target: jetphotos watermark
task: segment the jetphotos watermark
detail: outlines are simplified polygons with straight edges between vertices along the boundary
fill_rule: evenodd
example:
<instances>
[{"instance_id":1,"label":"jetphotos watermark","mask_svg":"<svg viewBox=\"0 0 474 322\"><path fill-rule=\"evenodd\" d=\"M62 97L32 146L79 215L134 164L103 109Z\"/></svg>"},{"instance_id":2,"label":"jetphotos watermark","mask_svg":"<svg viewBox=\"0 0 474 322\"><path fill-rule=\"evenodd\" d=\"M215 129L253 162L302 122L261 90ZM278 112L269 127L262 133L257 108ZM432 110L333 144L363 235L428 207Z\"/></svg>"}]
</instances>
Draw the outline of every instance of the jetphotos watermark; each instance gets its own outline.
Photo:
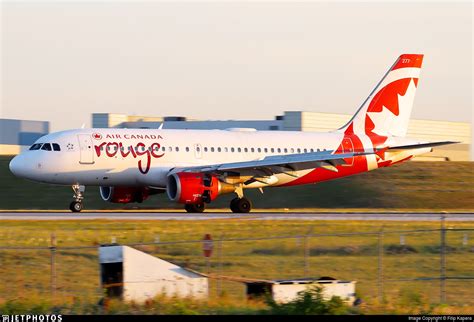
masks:
<instances>
[{"instance_id":1,"label":"jetphotos watermark","mask_svg":"<svg viewBox=\"0 0 474 322\"><path fill-rule=\"evenodd\" d=\"M16 315L2 315L2 319L1 322L61 322L62 320L62 315L42 315L22 314L18 314Z\"/></svg>"}]
</instances>

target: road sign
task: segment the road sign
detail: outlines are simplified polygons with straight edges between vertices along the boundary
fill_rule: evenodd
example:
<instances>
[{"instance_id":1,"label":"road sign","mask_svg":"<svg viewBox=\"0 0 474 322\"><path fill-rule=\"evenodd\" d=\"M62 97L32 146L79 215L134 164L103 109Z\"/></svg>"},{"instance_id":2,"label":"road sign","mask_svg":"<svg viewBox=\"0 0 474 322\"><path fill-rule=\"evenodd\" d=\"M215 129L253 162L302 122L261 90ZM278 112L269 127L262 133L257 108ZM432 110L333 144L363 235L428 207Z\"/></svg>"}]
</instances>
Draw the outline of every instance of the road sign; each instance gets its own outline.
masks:
<instances>
[{"instance_id":1,"label":"road sign","mask_svg":"<svg viewBox=\"0 0 474 322\"><path fill-rule=\"evenodd\" d=\"M208 258L211 257L213 248L213 242L212 238L210 234L205 234L204 238L203 239L203 250L204 256Z\"/></svg>"}]
</instances>

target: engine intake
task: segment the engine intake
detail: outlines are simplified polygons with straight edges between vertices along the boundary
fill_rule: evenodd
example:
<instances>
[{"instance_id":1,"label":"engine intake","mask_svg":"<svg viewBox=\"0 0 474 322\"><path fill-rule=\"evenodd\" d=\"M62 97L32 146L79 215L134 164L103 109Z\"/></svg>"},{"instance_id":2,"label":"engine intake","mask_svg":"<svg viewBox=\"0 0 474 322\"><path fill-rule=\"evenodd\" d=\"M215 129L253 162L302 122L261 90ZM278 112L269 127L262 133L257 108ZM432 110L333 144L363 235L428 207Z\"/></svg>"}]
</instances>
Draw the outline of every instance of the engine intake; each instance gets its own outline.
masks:
<instances>
[{"instance_id":1,"label":"engine intake","mask_svg":"<svg viewBox=\"0 0 474 322\"><path fill-rule=\"evenodd\" d=\"M186 204L195 204L203 202L208 203L216 199L218 195L235 191L235 186L220 181L217 177L200 173L194 173L180 172L168 176L166 192L170 200Z\"/></svg>"}]
</instances>

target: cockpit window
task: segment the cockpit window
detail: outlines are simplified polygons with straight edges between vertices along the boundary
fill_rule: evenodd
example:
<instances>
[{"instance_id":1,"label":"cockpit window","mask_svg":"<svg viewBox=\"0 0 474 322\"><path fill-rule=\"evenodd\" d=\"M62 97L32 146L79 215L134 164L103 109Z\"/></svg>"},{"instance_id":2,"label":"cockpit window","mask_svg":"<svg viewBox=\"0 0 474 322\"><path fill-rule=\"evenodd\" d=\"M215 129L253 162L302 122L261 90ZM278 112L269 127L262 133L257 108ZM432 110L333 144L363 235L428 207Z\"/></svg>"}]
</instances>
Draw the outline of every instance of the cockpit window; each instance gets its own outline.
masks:
<instances>
[{"instance_id":1,"label":"cockpit window","mask_svg":"<svg viewBox=\"0 0 474 322\"><path fill-rule=\"evenodd\" d=\"M53 143L52 146L54 151L61 151L59 144L55 143Z\"/></svg>"},{"instance_id":2,"label":"cockpit window","mask_svg":"<svg viewBox=\"0 0 474 322\"><path fill-rule=\"evenodd\" d=\"M42 144L43 143L36 143L32 145L29 150L39 150L41 148Z\"/></svg>"},{"instance_id":3,"label":"cockpit window","mask_svg":"<svg viewBox=\"0 0 474 322\"><path fill-rule=\"evenodd\" d=\"M51 144L49 143L45 143L41 148L41 150L51 151L52 150L51 148Z\"/></svg>"}]
</instances>

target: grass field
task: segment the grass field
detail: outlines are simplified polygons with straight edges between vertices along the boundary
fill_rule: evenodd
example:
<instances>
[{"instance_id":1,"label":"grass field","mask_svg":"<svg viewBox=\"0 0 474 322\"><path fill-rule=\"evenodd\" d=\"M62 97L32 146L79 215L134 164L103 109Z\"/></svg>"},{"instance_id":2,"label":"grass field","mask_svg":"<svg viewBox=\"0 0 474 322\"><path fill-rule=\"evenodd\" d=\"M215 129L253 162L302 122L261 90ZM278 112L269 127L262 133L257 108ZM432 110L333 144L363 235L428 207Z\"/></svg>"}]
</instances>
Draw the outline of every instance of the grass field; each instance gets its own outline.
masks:
<instances>
[{"instance_id":1,"label":"grass field","mask_svg":"<svg viewBox=\"0 0 474 322\"><path fill-rule=\"evenodd\" d=\"M110 242L114 237L119 244L143 243L138 249L205 273L206 265L202 253L200 241L205 233L211 233L214 239L253 238L276 236L302 236L310 231L314 234L331 233L378 232L383 225L385 231L425 229L439 229L439 222L420 222L266 221L229 219L204 221L149 221L145 222L100 220L82 221L3 221L0 230L0 245L14 248L0 250L0 312L20 311L25 308L42 310L54 308L62 312L76 313L99 312L96 304L102 293L99 287L97 245ZM328 236L310 237L309 244L308 275L313 277L330 276L340 279L357 281L357 294L364 300L359 312L364 314L389 312L396 313L474 313L474 304L472 294L473 280L447 281L447 305L439 305L439 281L397 281L417 277L438 277L440 264L439 245L440 236L438 231L404 234L405 246L400 246L400 233L385 233L384 238L383 274L385 300L380 304L377 298L378 291L377 274L377 235ZM254 278L276 279L305 277L304 242L302 238L288 238L245 241L223 241L220 257L215 247L210 269L213 274ZM243 284L233 282L220 282L221 298L217 293L218 281L211 280L211 299L204 304L191 301L157 302L145 307L114 302L109 313L258 313L266 312L264 303L245 301ZM447 276L474 276L474 232L467 232L467 246L463 241L465 232L450 230L448 234ZM50 253L48 249L51 233L55 234L58 247L56 254L57 285L56 296L52 298L50 286ZM457 222L448 224L449 229L474 228L473 224ZM189 241L190 243L151 245L158 237L160 242ZM24 249L29 247L46 247L42 250Z\"/></svg>"},{"instance_id":2,"label":"grass field","mask_svg":"<svg viewBox=\"0 0 474 322\"><path fill-rule=\"evenodd\" d=\"M322 208L326 209L341 208L362 209L373 208L396 209L465 209L470 210L474 209L474 162L408 162L399 165L333 181L311 185L282 188L265 188L263 196L259 191L254 189L245 192L252 201L255 208L276 208L280 209L311 208ZM72 191L70 187L54 186L36 183L14 177L8 169L9 157L0 157L0 178L1 182L0 209L67 209L72 198ZM85 210L98 209L126 209L137 210L162 208L171 209L182 209L181 205L170 202L165 194L153 196L142 204L113 204L101 201L97 187L86 188ZM227 208L233 195L223 195L207 207L211 209Z\"/></svg>"}]
</instances>

